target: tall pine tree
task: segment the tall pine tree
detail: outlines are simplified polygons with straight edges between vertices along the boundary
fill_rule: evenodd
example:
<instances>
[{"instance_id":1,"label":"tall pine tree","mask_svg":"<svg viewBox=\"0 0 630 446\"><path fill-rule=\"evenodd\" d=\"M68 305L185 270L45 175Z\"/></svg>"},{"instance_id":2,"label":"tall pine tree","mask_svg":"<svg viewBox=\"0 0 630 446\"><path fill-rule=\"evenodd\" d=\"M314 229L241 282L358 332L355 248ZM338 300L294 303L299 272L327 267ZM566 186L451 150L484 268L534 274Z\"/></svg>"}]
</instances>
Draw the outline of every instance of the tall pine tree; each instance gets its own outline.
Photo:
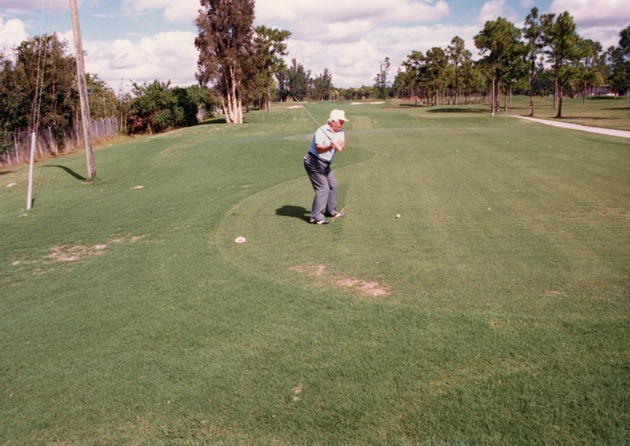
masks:
<instances>
[{"instance_id":1,"label":"tall pine tree","mask_svg":"<svg viewBox=\"0 0 630 446\"><path fill-rule=\"evenodd\" d=\"M529 64L529 83L530 105L530 116L534 116L534 84L536 76L538 72L537 67L538 57L544 47L543 30L543 26L539 15L539 11L537 7L533 7L531 11L527 16L525 22L525 26L522 30L525 39L526 51L526 57Z\"/></svg>"},{"instance_id":2,"label":"tall pine tree","mask_svg":"<svg viewBox=\"0 0 630 446\"><path fill-rule=\"evenodd\" d=\"M255 30L254 45L255 43L257 69L264 75L266 93L265 104L266 109L271 113L271 85L273 80L273 76L286 67L286 65L281 57L288 55L286 41L292 33L289 31L261 26L257 26Z\"/></svg>"},{"instance_id":3,"label":"tall pine tree","mask_svg":"<svg viewBox=\"0 0 630 446\"><path fill-rule=\"evenodd\" d=\"M555 77L554 104L557 102L557 113L556 118L562 118L562 101L565 87L576 77L577 72L573 63L579 56L579 44L580 38L576 32L575 24L571 15L566 11L559 15L555 21L549 20L544 27L545 38L546 42L549 47L549 61L551 62Z\"/></svg>"}]
</instances>

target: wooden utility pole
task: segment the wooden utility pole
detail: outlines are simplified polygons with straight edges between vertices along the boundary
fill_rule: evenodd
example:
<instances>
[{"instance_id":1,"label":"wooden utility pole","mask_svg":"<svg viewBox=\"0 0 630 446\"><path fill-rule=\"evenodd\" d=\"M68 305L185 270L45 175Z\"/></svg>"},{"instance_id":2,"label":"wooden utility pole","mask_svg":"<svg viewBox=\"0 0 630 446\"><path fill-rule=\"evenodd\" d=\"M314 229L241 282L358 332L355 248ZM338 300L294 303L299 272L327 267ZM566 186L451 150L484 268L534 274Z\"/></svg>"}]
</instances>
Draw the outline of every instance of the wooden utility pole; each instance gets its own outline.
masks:
<instances>
[{"instance_id":1,"label":"wooden utility pole","mask_svg":"<svg viewBox=\"0 0 630 446\"><path fill-rule=\"evenodd\" d=\"M73 32L78 79L78 86L82 119L83 133L84 137L87 166L87 178L92 179L96 177L96 170L93 151L91 126L91 122L87 92L87 85L85 71L84 58L77 3L77 0L70 0L70 4L73 28Z\"/></svg>"}]
</instances>

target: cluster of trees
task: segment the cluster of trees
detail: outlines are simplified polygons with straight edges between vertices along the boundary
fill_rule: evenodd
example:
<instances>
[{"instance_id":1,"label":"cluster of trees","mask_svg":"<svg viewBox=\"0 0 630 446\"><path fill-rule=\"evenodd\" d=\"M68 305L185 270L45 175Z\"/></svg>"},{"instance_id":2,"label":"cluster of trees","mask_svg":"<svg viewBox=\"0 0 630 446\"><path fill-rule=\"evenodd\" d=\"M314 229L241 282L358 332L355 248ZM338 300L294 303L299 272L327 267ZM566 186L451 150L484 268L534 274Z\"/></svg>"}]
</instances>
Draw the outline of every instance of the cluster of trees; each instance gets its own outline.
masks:
<instances>
[{"instance_id":1,"label":"cluster of trees","mask_svg":"<svg viewBox=\"0 0 630 446\"><path fill-rule=\"evenodd\" d=\"M621 38L619 47L611 47L605 52L599 43L579 36L576 32L575 23L569 13L539 15L538 9L534 7L526 18L524 28L520 29L504 18L486 22L484 28L474 38L475 46L480 50L481 59L473 62L471 52L465 49L465 42L457 35L446 49L435 47L423 53L416 50L409 54L396 75L391 91L396 96L425 101L429 104L457 103L461 96L467 101L472 97L489 93L492 113L499 109L502 94L506 99L503 107L507 107L507 97L514 91L529 92L531 109L533 115L534 96L553 93L558 117L562 117L562 98L566 95L581 95L585 98L595 86L609 85L615 93L626 95L630 81L630 25L620 33ZM376 79L375 89L383 90L383 65Z\"/></svg>"},{"instance_id":2,"label":"cluster of trees","mask_svg":"<svg viewBox=\"0 0 630 446\"><path fill-rule=\"evenodd\" d=\"M345 90L335 88L332 81L332 73L326 68L323 73L315 76L294 58L288 67L283 58L288 55L286 41L291 35L290 31L262 26L253 27L255 0L200 0L202 8L196 21L199 33L195 41L199 54L197 78L201 84L214 88L219 93L222 108L228 123L243 123L243 108L247 109L250 103L257 104L260 109L267 108L270 112L272 100L286 100L291 94L299 99L327 100L357 97L367 94L364 88L359 92L354 89Z\"/></svg>"},{"instance_id":3,"label":"cluster of trees","mask_svg":"<svg viewBox=\"0 0 630 446\"><path fill-rule=\"evenodd\" d=\"M78 93L75 87L76 69L74 59L66 55L66 45L53 36L41 36L21 43L15 50L15 61L13 62L4 54L0 52L0 131L3 141L10 141L10 136L14 130L31 126L37 117L35 112L39 111L39 122L41 126L55 128L57 131L56 136L60 136L63 128L71 124L76 115L78 100ZM40 100L36 103L36 91Z\"/></svg>"},{"instance_id":4,"label":"cluster of trees","mask_svg":"<svg viewBox=\"0 0 630 446\"><path fill-rule=\"evenodd\" d=\"M50 129L59 147L64 147L65 130L80 120L80 111L75 58L68 53L67 42L61 42L56 34L39 36L26 40L13 50L13 58L0 52L0 155L14 144L14 132L38 127ZM133 84L132 92L120 93L118 97L111 88L95 74L87 74L87 83L91 118L96 119L117 117L121 132L156 132L197 123L197 114L205 112L210 115L217 107L216 95L212 90L199 86L183 88L170 86L170 82L165 83L158 81L141 85Z\"/></svg>"},{"instance_id":5,"label":"cluster of trees","mask_svg":"<svg viewBox=\"0 0 630 446\"><path fill-rule=\"evenodd\" d=\"M554 95L557 116L562 117L562 97L588 96L596 91L604 91L619 95L627 95L630 87L630 25L621 31L619 45L603 50L600 43L580 37L575 31L575 25L569 13L565 12L557 16L550 14L539 16L537 8L533 8L528 16L522 30L503 18L487 22L482 30L475 36L474 41L482 57L474 62L472 52L466 50L465 41L456 35L446 48L433 47L425 52L412 51L400 67L392 84L387 81L391 62L387 56L381 63L373 86L364 86L360 88L338 89L331 85L329 97L340 99L387 98L394 97L432 105L455 104L462 100L467 103L489 97L493 113L501 107L500 101L504 98L503 109L507 108L510 96L514 93L530 95L531 114L534 114L534 96ZM322 99L312 87L303 94L312 99ZM597 86L606 86L606 90L596 90Z\"/></svg>"},{"instance_id":6,"label":"cluster of trees","mask_svg":"<svg viewBox=\"0 0 630 446\"><path fill-rule=\"evenodd\" d=\"M253 27L255 0L200 0L202 8L195 22L200 32L195 41L199 54L197 78L201 85L211 85L219 94L222 108L228 123L243 123L243 105L255 101L271 110L272 87L275 82L274 76L285 81L288 75L286 65L282 57L287 55L286 41L292 33L285 30L269 28L265 26Z\"/></svg>"},{"instance_id":7,"label":"cluster of trees","mask_svg":"<svg viewBox=\"0 0 630 446\"><path fill-rule=\"evenodd\" d=\"M142 133L157 133L181 127L195 125L207 116L211 116L218 105L215 93L209 89L196 85L185 87L171 87L170 82L155 81L141 84L132 83L132 91L121 96L118 105L121 117L121 121L126 123L126 132L131 134Z\"/></svg>"}]
</instances>

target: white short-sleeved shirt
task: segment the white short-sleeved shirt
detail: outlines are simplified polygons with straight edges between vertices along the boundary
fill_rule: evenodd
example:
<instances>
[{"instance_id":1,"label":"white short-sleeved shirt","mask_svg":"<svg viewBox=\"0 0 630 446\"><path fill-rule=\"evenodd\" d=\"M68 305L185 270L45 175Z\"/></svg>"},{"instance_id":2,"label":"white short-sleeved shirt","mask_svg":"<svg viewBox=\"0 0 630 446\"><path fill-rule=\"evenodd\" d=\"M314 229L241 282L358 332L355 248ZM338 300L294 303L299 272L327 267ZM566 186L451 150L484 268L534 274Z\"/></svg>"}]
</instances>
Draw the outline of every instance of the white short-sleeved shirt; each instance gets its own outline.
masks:
<instances>
[{"instance_id":1,"label":"white short-sleeved shirt","mask_svg":"<svg viewBox=\"0 0 630 446\"><path fill-rule=\"evenodd\" d=\"M330 141L331 139L337 143L345 141L345 135L342 129L335 133L326 123L326 125L318 129L313 136L309 150L309 153L322 160L328 163L332 163L336 151L335 149L322 153L317 153L316 145L323 146L323 147L330 146ZM326 134L323 134L325 130Z\"/></svg>"}]
</instances>

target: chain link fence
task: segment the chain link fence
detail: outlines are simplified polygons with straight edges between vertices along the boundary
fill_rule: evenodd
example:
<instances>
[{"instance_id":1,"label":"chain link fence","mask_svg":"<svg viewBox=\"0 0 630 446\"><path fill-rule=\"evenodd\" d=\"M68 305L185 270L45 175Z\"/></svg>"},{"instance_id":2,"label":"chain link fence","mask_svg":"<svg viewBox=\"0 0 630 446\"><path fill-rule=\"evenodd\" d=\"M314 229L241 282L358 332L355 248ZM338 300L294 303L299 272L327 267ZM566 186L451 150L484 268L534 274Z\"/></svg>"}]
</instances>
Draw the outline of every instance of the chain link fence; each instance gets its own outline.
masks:
<instances>
[{"instance_id":1,"label":"chain link fence","mask_svg":"<svg viewBox=\"0 0 630 446\"><path fill-rule=\"evenodd\" d=\"M64 129L61 144L51 128L42 128L37 131L36 160L58 156L83 146L83 133L80 125L77 123L71 127ZM13 166L29 162L30 154L31 132L27 130L21 130L14 132L0 131L0 166ZM120 133L118 117L109 118L92 120L92 132L93 142L105 141L113 138Z\"/></svg>"}]
</instances>

